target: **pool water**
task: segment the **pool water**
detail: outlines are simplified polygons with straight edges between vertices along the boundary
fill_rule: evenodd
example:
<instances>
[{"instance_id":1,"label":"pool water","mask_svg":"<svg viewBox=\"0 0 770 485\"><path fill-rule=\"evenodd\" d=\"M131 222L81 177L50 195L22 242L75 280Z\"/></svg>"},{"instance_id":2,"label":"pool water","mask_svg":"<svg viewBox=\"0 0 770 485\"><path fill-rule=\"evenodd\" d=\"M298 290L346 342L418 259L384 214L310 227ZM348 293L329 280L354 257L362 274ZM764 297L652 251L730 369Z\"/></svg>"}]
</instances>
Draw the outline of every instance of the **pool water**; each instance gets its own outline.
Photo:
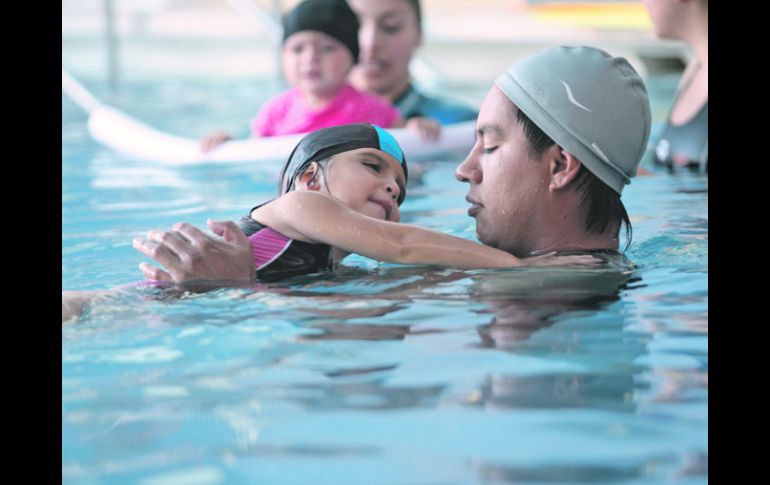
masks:
<instances>
[{"instance_id":1,"label":"pool water","mask_svg":"<svg viewBox=\"0 0 770 485\"><path fill-rule=\"evenodd\" d=\"M673 173L647 166L655 175L637 177L622 195L634 226L634 240L627 253L639 268L626 272L539 269L464 271L382 264L354 255L336 275L315 275L253 288L233 288L160 299L151 289L127 292L93 306L76 325L62 325L62 478L64 483L457 484L482 483L551 483L706 484L708 473L708 179L690 172ZM88 138L85 114L64 95L62 101L62 289L70 290L104 289L142 279L137 264L147 260L130 246L133 237L184 220L205 228L206 218L234 219L275 193L279 164L235 164L169 168L117 154ZM249 119L275 86L250 80L202 81L173 80L125 83L110 99L117 106L163 130L195 137L220 128L245 136ZM423 176L411 181L401 220L473 239L475 222L466 215L466 185L455 181L453 171L459 159L425 163ZM675 76L650 80L656 132L674 92ZM99 82L84 82L101 97L109 96ZM480 101L487 86L475 87Z\"/></svg>"}]
</instances>

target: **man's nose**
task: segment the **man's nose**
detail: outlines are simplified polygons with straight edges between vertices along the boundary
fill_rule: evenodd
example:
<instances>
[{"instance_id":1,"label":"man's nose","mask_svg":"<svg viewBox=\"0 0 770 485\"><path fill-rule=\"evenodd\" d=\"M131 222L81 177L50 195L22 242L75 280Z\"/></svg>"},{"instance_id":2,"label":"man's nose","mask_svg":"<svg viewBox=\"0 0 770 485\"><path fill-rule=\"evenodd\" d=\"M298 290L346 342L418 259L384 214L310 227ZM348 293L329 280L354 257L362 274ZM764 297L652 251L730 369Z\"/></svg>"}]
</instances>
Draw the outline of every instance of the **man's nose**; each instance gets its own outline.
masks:
<instances>
[{"instance_id":1,"label":"man's nose","mask_svg":"<svg viewBox=\"0 0 770 485\"><path fill-rule=\"evenodd\" d=\"M482 172L474 153L472 151L468 156L455 170L455 176L458 181L477 184L481 182L482 178Z\"/></svg>"}]
</instances>

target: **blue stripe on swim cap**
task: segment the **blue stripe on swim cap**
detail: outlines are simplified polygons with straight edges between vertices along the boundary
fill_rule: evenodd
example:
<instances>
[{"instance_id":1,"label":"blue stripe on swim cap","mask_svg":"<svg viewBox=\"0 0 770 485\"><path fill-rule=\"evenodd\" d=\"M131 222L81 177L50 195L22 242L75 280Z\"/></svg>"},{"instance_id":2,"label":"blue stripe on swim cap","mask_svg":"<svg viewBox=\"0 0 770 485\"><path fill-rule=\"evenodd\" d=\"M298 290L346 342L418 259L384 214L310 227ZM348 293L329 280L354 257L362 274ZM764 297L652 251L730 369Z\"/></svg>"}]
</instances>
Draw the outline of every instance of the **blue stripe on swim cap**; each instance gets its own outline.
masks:
<instances>
[{"instance_id":1,"label":"blue stripe on swim cap","mask_svg":"<svg viewBox=\"0 0 770 485\"><path fill-rule=\"evenodd\" d=\"M384 151L392 156L402 164L400 165L404 165L404 155L398 143L392 135L380 127L372 124L371 126L377 131L379 139L380 150Z\"/></svg>"}]
</instances>

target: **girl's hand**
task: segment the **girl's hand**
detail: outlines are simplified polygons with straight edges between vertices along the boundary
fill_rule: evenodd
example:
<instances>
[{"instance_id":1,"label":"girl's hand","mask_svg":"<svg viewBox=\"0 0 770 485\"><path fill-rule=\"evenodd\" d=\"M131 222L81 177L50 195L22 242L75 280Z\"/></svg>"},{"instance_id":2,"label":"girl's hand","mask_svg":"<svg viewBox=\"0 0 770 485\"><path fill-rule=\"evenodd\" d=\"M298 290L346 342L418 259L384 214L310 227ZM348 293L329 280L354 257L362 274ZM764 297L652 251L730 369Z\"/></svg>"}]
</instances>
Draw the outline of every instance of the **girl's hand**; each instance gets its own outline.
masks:
<instances>
[{"instance_id":1,"label":"girl's hand","mask_svg":"<svg viewBox=\"0 0 770 485\"><path fill-rule=\"evenodd\" d=\"M435 119L424 117L414 117L406 120L406 128L418 133L422 141L435 141L439 139L441 134L441 124Z\"/></svg>"},{"instance_id":2,"label":"girl's hand","mask_svg":"<svg viewBox=\"0 0 770 485\"><path fill-rule=\"evenodd\" d=\"M201 151L205 153L215 148L225 142L233 139L232 136L227 133L219 131L210 134L204 137L201 141Z\"/></svg>"}]
</instances>

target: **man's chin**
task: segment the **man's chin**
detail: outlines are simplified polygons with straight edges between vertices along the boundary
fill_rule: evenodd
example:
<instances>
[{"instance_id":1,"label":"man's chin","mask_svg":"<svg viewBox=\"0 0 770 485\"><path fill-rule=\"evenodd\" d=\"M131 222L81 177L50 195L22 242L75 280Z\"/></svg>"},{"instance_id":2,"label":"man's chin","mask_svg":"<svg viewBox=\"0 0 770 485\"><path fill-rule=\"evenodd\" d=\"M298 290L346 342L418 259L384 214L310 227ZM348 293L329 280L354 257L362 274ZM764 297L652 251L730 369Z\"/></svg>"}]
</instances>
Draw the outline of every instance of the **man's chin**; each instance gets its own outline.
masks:
<instances>
[{"instance_id":1,"label":"man's chin","mask_svg":"<svg viewBox=\"0 0 770 485\"><path fill-rule=\"evenodd\" d=\"M509 248L501 246L501 241L493 238L488 235L483 235L485 234L477 230L476 235L477 240L482 244L486 246L508 252L510 252Z\"/></svg>"},{"instance_id":2,"label":"man's chin","mask_svg":"<svg viewBox=\"0 0 770 485\"><path fill-rule=\"evenodd\" d=\"M479 233L478 228L476 232L476 237L478 241L482 244L487 246L496 248L497 247L494 242L495 241L491 241L487 238L480 232Z\"/></svg>"}]
</instances>

